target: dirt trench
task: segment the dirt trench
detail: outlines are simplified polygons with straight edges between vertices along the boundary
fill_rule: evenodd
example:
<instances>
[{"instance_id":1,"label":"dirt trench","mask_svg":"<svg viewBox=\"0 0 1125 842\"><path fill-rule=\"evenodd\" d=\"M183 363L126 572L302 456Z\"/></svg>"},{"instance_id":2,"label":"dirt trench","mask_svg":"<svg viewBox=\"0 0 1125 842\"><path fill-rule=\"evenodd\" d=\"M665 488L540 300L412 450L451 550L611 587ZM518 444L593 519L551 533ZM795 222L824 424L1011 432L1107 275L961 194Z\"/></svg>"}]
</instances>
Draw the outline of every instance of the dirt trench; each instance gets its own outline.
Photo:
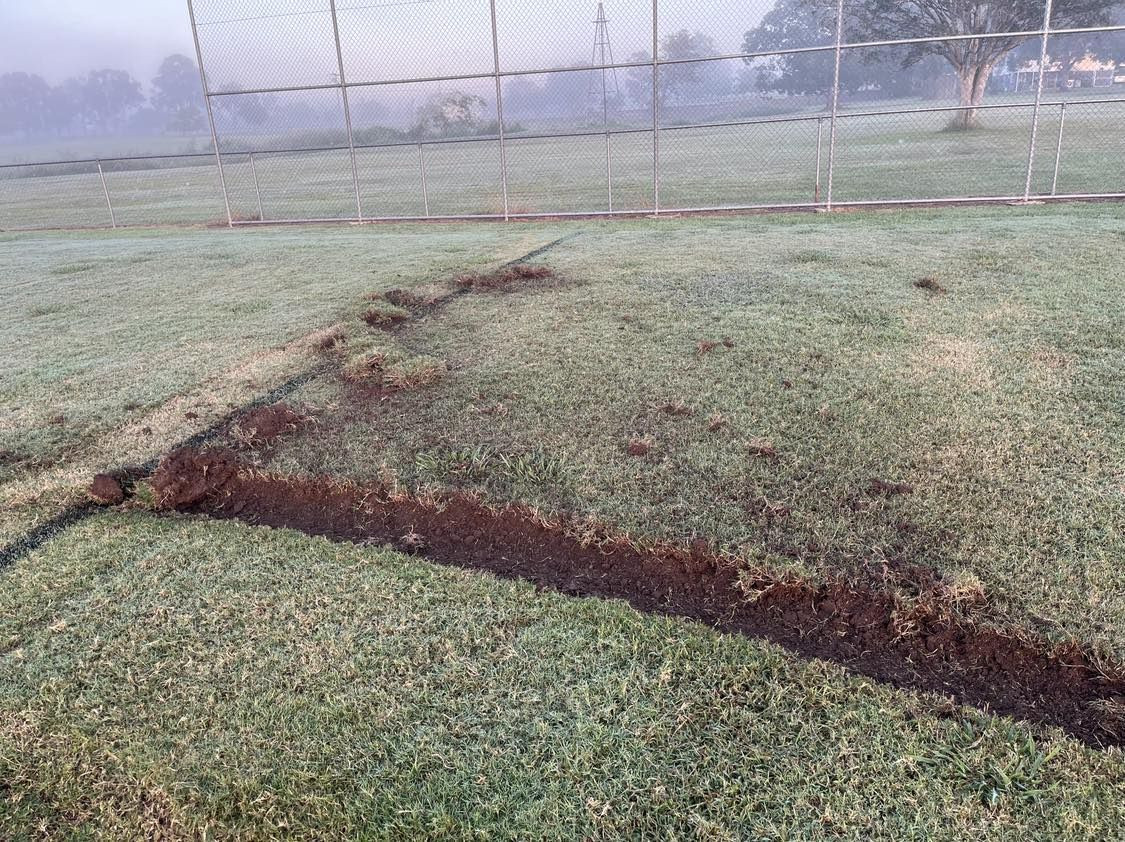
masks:
<instances>
[{"instance_id":1,"label":"dirt trench","mask_svg":"<svg viewBox=\"0 0 1125 842\"><path fill-rule=\"evenodd\" d=\"M1058 727L1092 746L1125 745L1125 674L1117 667L1110 669L1077 645L1053 646L1043 639L1007 632L959 618L937 600L905 603L892 592L841 580L816 583L753 574L711 553L703 540L688 548L641 549L619 538L584 543L570 536L561 522L548 523L519 506L493 510L472 498L453 495L435 504L404 496L389 498L382 489L356 486L328 479L296 480L252 472L233 451L184 449L169 455L152 479L161 507L299 531L340 540L387 544L440 563L526 581L570 595L620 598L641 611L692 618L721 630L770 640L800 655L839 662L851 670L900 687L937 692L967 704Z\"/></svg>"}]
</instances>

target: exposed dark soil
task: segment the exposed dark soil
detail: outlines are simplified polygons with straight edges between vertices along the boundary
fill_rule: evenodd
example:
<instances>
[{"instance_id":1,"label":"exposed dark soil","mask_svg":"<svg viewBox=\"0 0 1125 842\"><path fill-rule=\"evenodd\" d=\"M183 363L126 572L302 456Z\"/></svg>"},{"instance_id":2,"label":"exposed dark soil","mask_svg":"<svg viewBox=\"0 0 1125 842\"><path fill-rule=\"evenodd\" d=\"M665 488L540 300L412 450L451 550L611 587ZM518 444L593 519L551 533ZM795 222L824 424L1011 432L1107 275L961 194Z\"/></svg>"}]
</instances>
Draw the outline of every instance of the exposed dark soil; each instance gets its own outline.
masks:
<instances>
[{"instance_id":1,"label":"exposed dark soil","mask_svg":"<svg viewBox=\"0 0 1125 842\"><path fill-rule=\"evenodd\" d=\"M768 639L804 656L825 658L845 664L852 670L898 686L933 691L963 702L1059 727L1093 745L1123 744L1125 739L1112 712L1125 692L1125 673L1115 666L1111 677L1078 645L1053 646L1041 638L1004 632L957 615L938 594L928 593L907 603L891 591L840 580L816 583L760 575L713 554L702 539L685 548L640 549L610 535L595 544L584 544L567 535L564 523L549 526L519 507L489 510L474 499L453 495L434 505L403 496L390 499L379 489L352 486L326 480L293 481L244 470L230 450L181 450L167 457L152 480L164 507L302 531L341 540L382 542L442 563L526 580L570 595L623 598L639 610L689 617L721 629Z\"/></svg>"},{"instance_id":2,"label":"exposed dark soil","mask_svg":"<svg viewBox=\"0 0 1125 842\"><path fill-rule=\"evenodd\" d=\"M200 450L183 448L172 453L162 461L152 479L152 485L159 506L171 509L182 509L189 508L212 498L234 479L243 465L237 453L227 448L211 448Z\"/></svg>"},{"instance_id":3,"label":"exposed dark soil","mask_svg":"<svg viewBox=\"0 0 1125 842\"><path fill-rule=\"evenodd\" d=\"M709 353L721 343L711 340L701 340L697 344L696 349L698 357Z\"/></svg>"},{"instance_id":4,"label":"exposed dark soil","mask_svg":"<svg viewBox=\"0 0 1125 842\"><path fill-rule=\"evenodd\" d=\"M89 496L96 502L103 505L117 505L125 500L125 492L120 480L112 475L101 473L95 476L88 489Z\"/></svg>"},{"instance_id":5,"label":"exposed dark soil","mask_svg":"<svg viewBox=\"0 0 1125 842\"><path fill-rule=\"evenodd\" d=\"M239 439L249 447L266 447L275 443L283 436L297 431L310 421L308 416L298 412L283 402L253 409L238 421Z\"/></svg>"},{"instance_id":6,"label":"exposed dark soil","mask_svg":"<svg viewBox=\"0 0 1125 842\"><path fill-rule=\"evenodd\" d=\"M389 313L376 308L374 308L364 313L360 318L370 326L374 327L391 328L407 320L408 316L401 313Z\"/></svg>"},{"instance_id":7,"label":"exposed dark soil","mask_svg":"<svg viewBox=\"0 0 1125 842\"><path fill-rule=\"evenodd\" d=\"M730 337L725 337L719 340L700 340L696 345L697 355L702 356L709 353L720 346L729 349L735 346L734 342Z\"/></svg>"},{"instance_id":8,"label":"exposed dark soil","mask_svg":"<svg viewBox=\"0 0 1125 842\"><path fill-rule=\"evenodd\" d=\"M755 439L749 443L748 448L750 455L754 457L772 460L778 459L779 455L775 445L770 441L762 439Z\"/></svg>"},{"instance_id":9,"label":"exposed dark soil","mask_svg":"<svg viewBox=\"0 0 1125 842\"><path fill-rule=\"evenodd\" d=\"M675 417L689 417L693 415L695 411L689 406L679 401L675 401L664 404L660 407L660 411L668 415Z\"/></svg>"},{"instance_id":10,"label":"exposed dark soil","mask_svg":"<svg viewBox=\"0 0 1125 842\"><path fill-rule=\"evenodd\" d=\"M915 281L913 285L917 288L936 294L943 294L948 291L934 276L926 276Z\"/></svg>"},{"instance_id":11,"label":"exposed dark soil","mask_svg":"<svg viewBox=\"0 0 1125 842\"><path fill-rule=\"evenodd\" d=\"M627 452L630 456L634 456L638 457L647 455L652 449L653 445L648 441L641 439L632 439L627 446Z\"/></svg>"},{"instance_id":12,"label":"exposed dark soil","mask_svg":"<svg viewBox=\"0 0 1125 842\"><path fill-rule=\"evenodd\" d=\"M489 290L509 287L531 280L541 280L555 277L553 270L547 266L517 263L487 274L464 274L457 277L456 282L460 287L473 290Z\"/></svg>"}]
</instances>

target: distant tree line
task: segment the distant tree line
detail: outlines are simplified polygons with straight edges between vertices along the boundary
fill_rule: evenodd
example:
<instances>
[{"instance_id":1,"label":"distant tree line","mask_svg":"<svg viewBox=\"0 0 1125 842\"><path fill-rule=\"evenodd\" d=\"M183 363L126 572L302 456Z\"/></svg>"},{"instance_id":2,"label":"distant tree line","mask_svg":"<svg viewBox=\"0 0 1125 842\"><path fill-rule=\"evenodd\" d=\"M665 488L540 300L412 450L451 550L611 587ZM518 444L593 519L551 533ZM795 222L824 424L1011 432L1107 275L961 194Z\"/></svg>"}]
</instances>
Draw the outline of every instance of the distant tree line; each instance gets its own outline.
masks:
<instances>
[{"instance_id":1,"label":"distant tree line","mask_svg":"<svg viewBox=\"0 0 1125 842\"><path fill-rule=\"evenodd\" d=\"M199 73L194 60L179 54L164 58L147 91L128 71L117 69L93 70L82 76L69 78L57 85L51 85L38 75L22 72L12 72L0 75L0 136L51 137L92 134L169 132L179 134L191 134L207 129Z\"/></svg>"},{"instance_id":2,"label":"distant tree line","mask_svg":"<svg viewBox=\"0 0 1125 842\"><path fill-rule=\"evenodd\" d=\"M1043 25L1043 0L848 0L844 13L845 40L866 42L939 36L944 39L917 44L847 50L840 65L840 90L845 95L887 99L910 96L929 98L954 93L962 106L953 123L956 128L973 128L995 68L1038 59L1039 39L1025 36L961 37L969 34L1035 31ZM750 91L768 97L832 97L836 57L830 48L835 39L837 0L778 0L756 26L742 33L742 52L760 54L744 60L696 62L721 53L710 34L686 29L663 34L659 46L661 60L655 98L665 119L678 120L677 107L737 100ZM200 133L208 129L196 62L183 55L168 55L146 89L125 70L103 69L50 86L41 76L19 72L0 75L0 136L42 137L110 133ZM424 100L380 99L372 92L354 88L351 95L357 143L377 143L496 134L495 107L478 94L455 88L436 92ZM282 142L338 143L342 119L339 105L318 95L241 93L238 82L226 83L212 102L223 145L240 143L238 135L275 136ZM587 123L601 119L600 71L546 73L535 77L510 77L503 85L507 120L570 121L578 114ZM606 105L614 110L648 111L654 99L651 55L638 51L627 58L635 66L607 72ZM1054 36L1050 42L1051 61L1068 68L1088 56L1125 61L1125 34L1114 32ZM1125 22L1123 0L1054 0L1052 26L1078 28Z\"/></svg>"}]
</instances>

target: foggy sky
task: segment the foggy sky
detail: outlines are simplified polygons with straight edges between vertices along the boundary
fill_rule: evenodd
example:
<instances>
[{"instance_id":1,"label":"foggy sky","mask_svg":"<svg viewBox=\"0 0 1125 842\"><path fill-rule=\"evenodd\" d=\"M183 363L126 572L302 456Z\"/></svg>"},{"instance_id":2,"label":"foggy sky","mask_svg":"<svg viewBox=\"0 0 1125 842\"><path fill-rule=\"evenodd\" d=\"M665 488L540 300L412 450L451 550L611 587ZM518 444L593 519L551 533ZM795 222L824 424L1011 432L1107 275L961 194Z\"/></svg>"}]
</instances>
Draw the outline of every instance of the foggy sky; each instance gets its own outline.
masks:
<instances>
[{"instance_id":1,"label":"foggy sky","mask_svg":"<svg viewBox=\"0 0 1125 842\"><path fill-rule=\"evenodd\" d=\"M102 67L124 68L146 83L164 56L176 52L194 57L186 0L0 0L0 73L16 70L38 73L52 83ZM492 60L487 0L369 0L340 2L345 58L353 79L490 71ZM228 27L209 25L208 18L311 8L297 0L246 0L242 3L196 0L204 49L214 88L233 80L252 85L324 83L336 66L326 15L294 15ZM502 59L519 69L589 62L593 43L593 18L597 0L503 0L497 3ZM755 24L775 0L661 0L661 31L684 27L710 31L722 51L737 51L744 31ZM623 60L633 53L651 49L651 0L605 0L615 59Z\"/></svg>"},{"instance_id":2,"label":"foggy sky","mask_svg":"<svg viewBox=\"0 0 1125 842\"><path fill-rule=\"evenodd\" d=\"M163 56L177 52L194 57L186 0L0 0L0 73L17 70L38 73L52 83L98 68L109 67L126 69L140 80L150 80Z\"/></svg>"}]
</instances>

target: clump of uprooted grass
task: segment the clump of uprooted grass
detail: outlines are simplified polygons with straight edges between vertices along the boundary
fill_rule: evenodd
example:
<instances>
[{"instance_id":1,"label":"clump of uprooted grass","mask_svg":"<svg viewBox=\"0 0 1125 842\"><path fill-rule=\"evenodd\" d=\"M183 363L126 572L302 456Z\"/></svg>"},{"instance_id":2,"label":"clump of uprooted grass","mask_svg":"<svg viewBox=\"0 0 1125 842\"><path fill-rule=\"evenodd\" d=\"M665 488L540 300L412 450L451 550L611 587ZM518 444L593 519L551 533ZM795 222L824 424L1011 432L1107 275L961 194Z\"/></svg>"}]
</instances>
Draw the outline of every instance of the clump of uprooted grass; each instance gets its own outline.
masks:
<instances>
[{"instance_id":1,"label":"clump of uprooted grass","mask_svg":"<svg viewBox=\"0 0 1125 842\"><path fill-rule=\"evenodd\" d=\"M555 273L551 268L543 265L515 264L490 273L480 274L464 274L457 277L456 282L460 288L474 290L488 290L508 287L524 281L545 279L554 277Z\"/></svg>"},{"instance_id":2,"label":"clump of uprooted grass","mask_svg":"<svg viewBox=\"0 0 1125 842\"><path fill-rule=\"evenodd\" d=\"M371 327L389 328L407 320L410 316L409 310L385 300L374 300L360 318Z\"/></svg>"},{"instance_id":3,"label":"clump of uprooted grass","mask_svg":"<svg viewBox=\"0 0 1125 842\"><path fill-rule=\"evenodd\" d=\"M346 328L330 347L331 351L342 358L341 375L349 381L365 381L382 388L393 389L409 389L431 384L443 378L447 372L447 364L442 360L429 355L413 355L397 344L385 334L378 334L359 327L350 331Z\"/></svg>"},{"instance_id":4,"label":"clump of uprooted grass","mask_svg":"<svg viewBox=\"0 0 1125 842\"><path fill-rule=\"evenodd\" d=\"M947 290L934 275L927 275L913 282L914 287L931 293L937 295L945 294Z\"/></svg>"},{"instance_id":5,"label":"clump of uprooted grass","mask_svg":"<svg viewBox=\"0 0 1125 842\"><path fill-rule=\"evenodd\" d=\"M316 350L329 351L346 342L348 337L348 328L343 324L336 324L314 332L306 336L309 347Z\"/></svg>"},{"instance_id":6,"label":"clump of uprooted grass","mask_svg":"<svg viewBox=\"0 0 1125 842\"><path fill-rule=\"evenodd\" d=\"M416 388L434 383L444 378L448 371L445 361L429 355L418 355L385 365L383 372L382 386L393 389L403 389Z\"/></svg>"},{"instance_id":7,"label":"clump of uprooted grass","mask_svg":"<svg viewBox=\"0 0 1125 842\"><path fill-rule=\"evenodd\" d=\"M344 358L341 372L346 379L358 380L381 376L386 365L401 358L402 354L394 345L381 341L379 337L366 332L347 338L347 341L336 346Z\"/></svg>"}]
</instances>

